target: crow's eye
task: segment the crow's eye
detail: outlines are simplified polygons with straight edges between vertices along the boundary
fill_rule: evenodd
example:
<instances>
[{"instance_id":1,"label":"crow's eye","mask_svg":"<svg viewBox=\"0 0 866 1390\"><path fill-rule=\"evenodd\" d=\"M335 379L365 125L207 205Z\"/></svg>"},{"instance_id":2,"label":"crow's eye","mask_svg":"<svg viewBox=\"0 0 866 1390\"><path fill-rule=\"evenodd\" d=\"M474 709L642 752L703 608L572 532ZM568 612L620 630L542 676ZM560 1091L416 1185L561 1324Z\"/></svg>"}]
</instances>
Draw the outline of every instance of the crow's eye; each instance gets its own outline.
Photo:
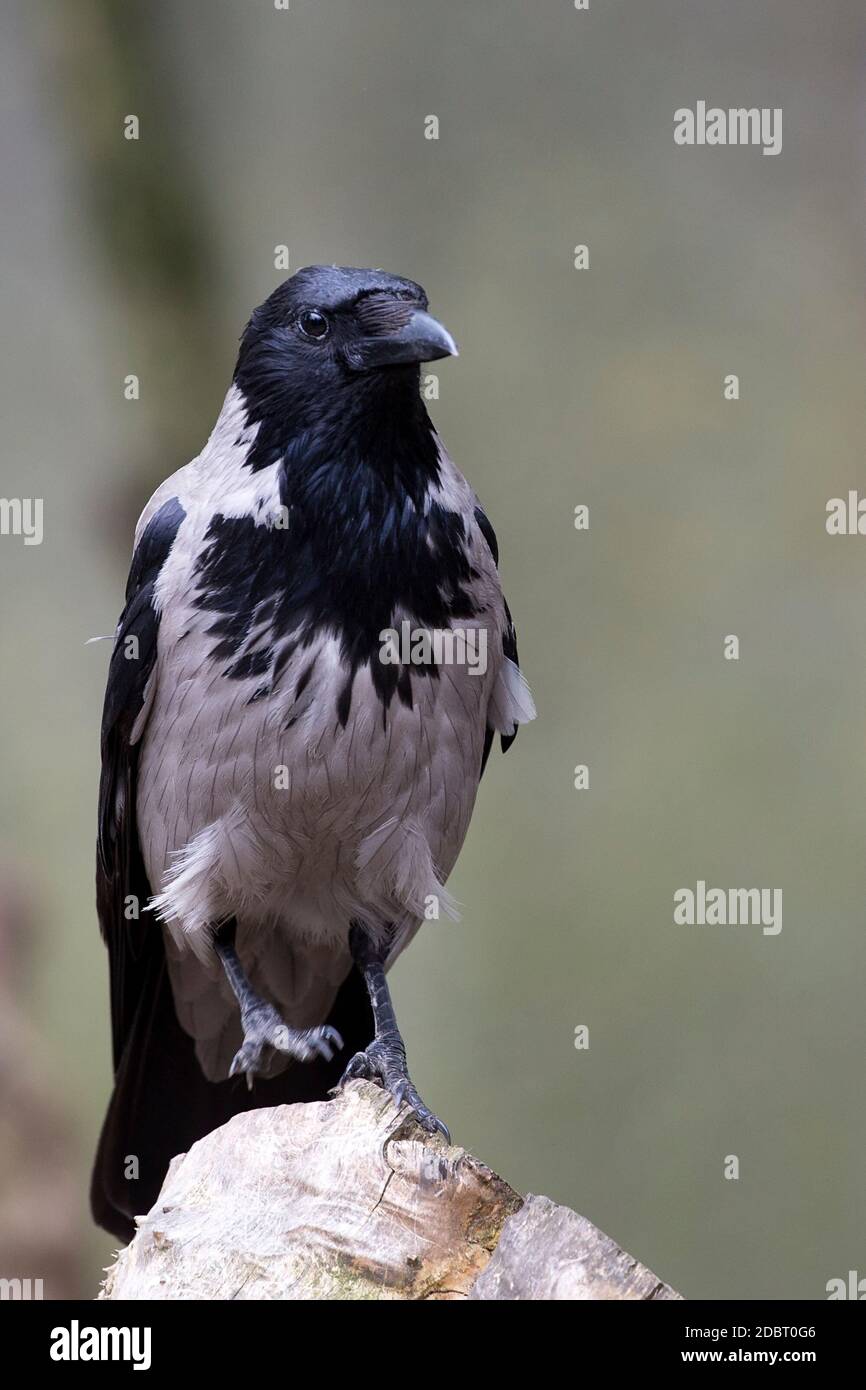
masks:
<instances>
[{"instance_id":1,"label":"crow's eye","mask_svg":"<svg viewBox=\"0 0 866 1390\"><path fill-rule=\"evenodd\" d=\"M305 310L300 314L298 322L302 333L311 339L320 340L326 336L329 330L328 320L318 310Z\"/></svg>"}]
</instances>

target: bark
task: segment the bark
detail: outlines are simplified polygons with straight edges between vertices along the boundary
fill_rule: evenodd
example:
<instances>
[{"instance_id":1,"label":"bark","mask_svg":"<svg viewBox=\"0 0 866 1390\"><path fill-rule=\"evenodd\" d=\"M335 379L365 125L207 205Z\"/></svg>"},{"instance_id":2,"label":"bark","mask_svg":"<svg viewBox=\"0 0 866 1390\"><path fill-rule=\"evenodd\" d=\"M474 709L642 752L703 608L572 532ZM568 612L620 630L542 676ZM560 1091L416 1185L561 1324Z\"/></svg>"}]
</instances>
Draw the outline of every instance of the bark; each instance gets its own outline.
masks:
<instances>
[{"instance_id":1,"label":"bark","mask_svg":"<svg viewBox=\"0 0 866 1390\"><path fill-rule=\"evenodd\" d=\"M261 1109L238 1116L173 1161L157 1204L139 1223L136 1236L109 1271L100 1297L110 1299L354 1299L455 1300L676 1299L678 1295L580 1215L543 1197L522 1197L480 1160L436 1136L428 1136L374 1084L355 1080L332 1102Z\"/></svg>"}]
</instances>

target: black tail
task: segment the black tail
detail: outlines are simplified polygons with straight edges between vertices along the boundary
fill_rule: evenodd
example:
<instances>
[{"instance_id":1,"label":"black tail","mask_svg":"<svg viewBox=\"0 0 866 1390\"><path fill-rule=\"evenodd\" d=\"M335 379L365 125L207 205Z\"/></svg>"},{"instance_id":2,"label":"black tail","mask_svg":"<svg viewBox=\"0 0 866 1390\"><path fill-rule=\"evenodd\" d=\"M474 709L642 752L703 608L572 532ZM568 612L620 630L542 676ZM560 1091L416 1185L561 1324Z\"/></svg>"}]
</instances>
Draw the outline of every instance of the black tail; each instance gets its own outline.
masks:
<instances>
[{"instance_id":1,"label":"black tail","mask_svg":"<svg viewBox=\"0 0 866 1390\"><path fill-rule=\"evenodd\" d=\"M359 972L352 970L340 990L328 1022L342 1034L346 1048L329 1063L322 1058L292 1065L275 1078L261 1081L249 1092L244 1076L213 1084L202 1074L191 1039L177 1021L160 930L148 932L148 959L140 962L140 988L134 1015L116 1070L114 1089L99 1141L91 1184L91 1208L97 1223L126 1244L135 1232L134 1216L148 1211L156 1201L171 1159L239 1112L274 1105L325 1100L353 1053L367 1046L373 1034L372 1013Z\"/></svg>"}]
</instances>

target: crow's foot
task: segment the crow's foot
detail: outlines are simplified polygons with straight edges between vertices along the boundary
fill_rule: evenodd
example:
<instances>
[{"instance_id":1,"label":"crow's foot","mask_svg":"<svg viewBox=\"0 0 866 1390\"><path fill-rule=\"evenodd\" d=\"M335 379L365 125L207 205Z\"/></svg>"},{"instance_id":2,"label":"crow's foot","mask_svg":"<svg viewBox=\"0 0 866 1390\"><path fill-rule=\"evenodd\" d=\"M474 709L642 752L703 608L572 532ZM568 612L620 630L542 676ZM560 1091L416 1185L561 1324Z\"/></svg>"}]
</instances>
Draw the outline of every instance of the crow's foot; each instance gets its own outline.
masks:
<instances>
[{"instance_id":1,"label":"crow's foot","mask_svg":"<svg viewBox=\"0 0 866 1390\"><path fill-rule=\"evenodd\" d=\"M338 1086L338 1092L349 1079L360 1078L378 1081L393 1098L398 1108L405 1102L422 1127L430 1133L440 1132L450 1143L450 1134L448 1128L423 1102L409 1076L404 1045L398 1032L379 1035L364 1051L356 1053L349 1062Z\"/></svg>"},{"instance_id":2,"label":"crow's foot","mask_svg":"<svg viewBox=\"0 0 866 1390\"><path fill-rule=\"evenodd\" d=\"M301 1030L289 1028L273 1006L261 1002L243 1015L244 1042L234 1057L229 1073L230 1077L242 1072L246 1075L247 1085L251 1090L255 1076L263 1070L262 1061L265 1050L269 1048L302 1061L310 1061L320 1056L329 1061L333 1058L334 1050L342 1048L344 1042L335 1028L326 1026Z\"/></svg>"}]
</instances>

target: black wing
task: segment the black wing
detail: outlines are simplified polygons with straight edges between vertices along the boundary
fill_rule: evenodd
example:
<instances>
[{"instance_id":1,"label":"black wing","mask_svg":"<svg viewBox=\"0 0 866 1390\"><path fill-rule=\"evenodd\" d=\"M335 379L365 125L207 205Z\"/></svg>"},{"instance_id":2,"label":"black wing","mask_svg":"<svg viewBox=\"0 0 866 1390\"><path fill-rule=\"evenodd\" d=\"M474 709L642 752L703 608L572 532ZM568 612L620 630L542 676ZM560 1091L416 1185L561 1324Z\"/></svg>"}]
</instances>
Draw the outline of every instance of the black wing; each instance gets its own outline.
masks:
<instances>
[{"instance_id":1,"label":"black wing","mask_svg":"<svg viewBox=\"0 0 866 1390\"><path fill-rule=\"evenodd\" d=\"M126 604L118 625L109 670L101 733L102 768L99 792L97 858L97 908L101 931L109 952L112 1034L114 1066L118 1067L140 995L142 976L147 971L148 953L159 933L140 916L150 895L139 844L136 820L136 775L139 744L131 742L134 727L144 708L148 685L155 664L159 619L153 601L155 583L186 513L176 498L169 500L151 518L135 550L126 591Z\"/></svg>"},{"instance_id":2,"label":"black wing","mask_svg":"<svg viewBox=\"0 0 866 1390\"><path fill-rule=\"evenodd\" d=\"M495 563L498 568L499 556L498 542L493 526L481 507L477 506L475 510L476 521L489 547ZM515 628L507 602L503 597L507 622L506 630L503 635L503 654L512 660L519 668L518 652ZM495 732L489 725L485 733L485 739L480 776L484 772L492 746ZM517 726L511 734L501 734L501 746L503 753L507 752L517 735Z\"/></svg>"}]
</instances>

